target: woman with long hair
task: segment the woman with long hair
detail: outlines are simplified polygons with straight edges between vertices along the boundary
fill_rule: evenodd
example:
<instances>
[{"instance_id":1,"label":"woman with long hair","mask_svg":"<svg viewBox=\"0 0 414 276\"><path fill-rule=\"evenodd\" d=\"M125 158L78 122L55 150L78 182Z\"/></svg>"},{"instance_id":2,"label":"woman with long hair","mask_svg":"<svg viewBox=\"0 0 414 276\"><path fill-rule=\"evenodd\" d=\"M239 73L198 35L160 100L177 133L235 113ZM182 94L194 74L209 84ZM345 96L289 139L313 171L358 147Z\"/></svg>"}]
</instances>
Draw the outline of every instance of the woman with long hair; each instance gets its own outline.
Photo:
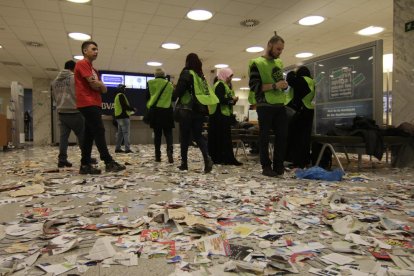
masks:
<instances>
[{"instance_id":1,"label":"woman with long hair","mask_svg":"<svg viewBox=\"0 0 414 276\"><path fill-rule=\"evenodd\" d=\"M181 170L188 170L188 148L192 137L201 151L204 162L204 172L208 173L212 171L213 163L209 155L206 141L202 134L204 118L208 115L208 106L218 103L218 100L214 93L207 83L202 70L202 63L197 54L191 53L187 55L185 65L181 73L174 93L178 100L177 104L181 107L179 120L180 132L181 164L178 168Z\"/></svg>"}]
</instances>

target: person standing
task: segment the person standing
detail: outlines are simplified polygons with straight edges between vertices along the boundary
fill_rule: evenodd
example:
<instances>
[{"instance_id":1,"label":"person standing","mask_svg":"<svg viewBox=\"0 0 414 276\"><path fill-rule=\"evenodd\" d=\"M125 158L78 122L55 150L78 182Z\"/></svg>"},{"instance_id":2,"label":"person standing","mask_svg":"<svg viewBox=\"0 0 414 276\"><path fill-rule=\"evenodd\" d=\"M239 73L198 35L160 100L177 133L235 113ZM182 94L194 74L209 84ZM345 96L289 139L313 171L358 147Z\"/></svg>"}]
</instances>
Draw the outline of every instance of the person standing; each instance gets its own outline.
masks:
<instances>
[{"instance_id":1,"label":"person standing","mask_svg":"<svg viewBox=\"0 0 414 276\"><path fill-rule=\"evenodd\" d=\"M284 174L284 167L283 162L285 158L287 142L288 121L284 105L286 100L286 95L283 90L287 88L288 84L283 78L283 64L279 57L283 51L284 47L284 40L276 34L268 41L265 55L249 61L249 84L250 90L254 92L256 102L259 126L259 145L260 161L262 168L262 174L269 177L279 176ZM271 129L275 136L274 143L273 166L269 156L269 138Z\"/></svg>"},{"instance_id":2,"label":"person standing","mask_svg":"<svg viewBox=\"0 0 414 276\"><path fill-rule=\"evenodd\" d=\"M69 162L67 158L68 141L71 131L73 131L77 137L80 148L84 139L84 119L80 111L76 109L75 83L74 76L74 70L76 63L72 60L70 60L65 63L64 68L58 75L52 83L51 86L52 97L56 105L58 115L60 132L59 146L58 165L59 168L68 167L72 167L72 163Z\"/></svg>"},{"instance_id":3,"label":"person standing","mask_svg":"<svg viewBox=\"0 0 414 276\"><path fill-rule=\"evenodd\" d=\"M231 80L233 76L233 71L229 68L223 68L218 71L217 80L214 85L214 91L219 100L218 104L210 106L209 113L208 146L210 156L215 164L235 165L239 167L243 163L238 162L234 156L233 149L233 145L231 135L231 129L233 110L233 106L238 101L238 97L235 97L234 92L232 89Z\"/></svg>"},{"instance_id":4,"label":"person standing","mask_svg":"<svg viewBox=\"0 0 414 276\"><path fill-rule=\"evenodd\" d=\"M185 65L181 73L174 93L178 100L178 104L182 107L179 120L180 132L181 164L178 168L181 170L188 170L188 148L191 141L191 134L202 154L204 161L204 173L210 173L213 167L213 163L209 155L206 141L202 134L203 121L205 116L208 116L208 105L218 104L218 99L215 95L213 90L209 86L204 76L202 69L202 63L197 54L193 53L187 54Z\"/></svg>"},{"instance_id":5,"label":"person standing","mask_svg":"<svg viewBox=\"0 0 414 276\"><path fill-rule=\"evenodd\" d=\"M98 71L92 66L92 62L98 57L98 47L96 42L92 41L86 41L82 43L81 49L84 59L77 62L75 70L76 103L78 109L85 118L85 131L84 142L82 145L82 153L81 164L79 174L100 174L102 171L90 165L92 147L94 141L100 154L100 158L105 162L105 168L107 172L117 172L125 169L126 167L114 161L108 150L105 138L105 130L101 116L102 112L101 110L102 102L101 93L106 93L107 89L103 82L99 79Z\"/></svg>"},{"instance_id":6,"label":"person standing","mask_svg":"<svg viewBox=\"0 0 414 276\"><path fill-rule=\"evenodd\" d=\"M288 74L287 79L289 86L293 88L293 98L288 105L296 111L289 124L288 141L288 149L286 157L286 161L293 162L292 166L296 167L303 168L310 164L310 149L314 112L314 106L313 101L315 94L315 83L311 76L310 70L305 66L300 66L296 71Z\"/></svg>"},{"instance_id":7,"label":"person standing","mask_svg":"<svg viewBox=\"0 0 414 276\"><path fill-rule=\"evenodd\" d=\"M114 114L117 124L117 136L115 149L115 153L132 153L132 150L130 148L130 117L135 111L130 105L128 99L126 98L125 91L126 86L124 84L120 84L117 88L117 94L114 100ZM123 141L125 151L120 148Z\"/></svg>"},{"instance_id":8,"label":"person standing","mask_svg":"<svg viewBox=\"0 0 414 276\"><path fill-rule=\"evenodd\" d=\"M174 87L166 78L164 70L161 68L157 68L154 73L155 79L148 81L147 98L147 109L152 108L154 109L154 115L150 123L150 127L153 129L154 133L155 162L161 162L161 139L163 132L166 141L168 162L173 163L174 162L173 155L173 137L172 130L174 126L172 103L172 99Z\"/></svg>"}]
</instances>

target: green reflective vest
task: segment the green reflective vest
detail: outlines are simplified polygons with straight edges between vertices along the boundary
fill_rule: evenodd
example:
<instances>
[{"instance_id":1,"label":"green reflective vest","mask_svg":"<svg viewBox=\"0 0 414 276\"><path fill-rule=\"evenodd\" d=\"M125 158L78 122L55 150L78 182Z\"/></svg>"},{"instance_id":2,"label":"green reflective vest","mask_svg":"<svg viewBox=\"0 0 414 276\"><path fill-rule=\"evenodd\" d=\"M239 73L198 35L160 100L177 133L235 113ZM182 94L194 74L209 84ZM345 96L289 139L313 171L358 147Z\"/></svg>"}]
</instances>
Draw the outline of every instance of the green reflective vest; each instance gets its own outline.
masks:
<instances>
[{"instance_id":1,"label":"green reflective vest","mask_svg":"<svg viewBox=\"0 0 414 276\"><path fill-rule=\"evenodd\" d=\"M250 69L253 64L255 64L259 71L261 78L263 84L272 84L284 79L283 76L283 65L282 61L278 58L279 59L273 59L269 60L263 57L258 57L258 58L251 60L249 64L249 75L250 73ZM264 91L266 102L270 104L285 104L286 100L286 94L284 91L279 89L277 90L269 89L271 90ZM249 99L253 97L253 95L249 95Z\"/></svg>"},{"instance_id":2,"label":"green reflective vest","mask_svg":"<svg viewBox=\"0 0 414 276\"><path fill-rule=\"evenodd\" d=\"M114 104L114 115L117 116L121 115L122 111L122 109L119 98L122 96L123 97L125 97L125 102L126 100L127 105L129 105L129 102L126 96L122 93L118 93L115 97ZM133 111L126 111L126 114L129 116L135 112Z\"/></svg>"},{"instance_id":3,"label":"green reflective vest","mask_svg":"<svg viewBox=\"0 0 414 276\"><path fill-rule=\"evenodd\" d=\"M158 97L161 92L162 89L165 88L164 89L157 103L156 107L163 108L167 108L171 107L171 103L172 95L174 88L172 84L167 80L163 78L154 78L156 79L149 80L148 83L148 88L150 95L150 99L148 100L146 105L148 109L152 106L153 106Z\"/></svg>"},{"instance_id":4,"label":"green reflective vest","mask_svg":"<svg viewBox=\"0 0 414 276\"><path fill-rule=\"evenodd\" d=\"M190 74L193 76L194 88L194 92L197 99L202 105L210 106L218 103L219 101L217 97L214 92L208 84L206 80L198 76L193 70L189 70ZM189 104L191 100L191 96L190 91L186 91L180 100L180 103L184 105L188 105Z\"/></svg>"},{"instance_id":5,"label":"green reflective vest","mask_svg":"<svg viewBox=\"0 0 414 276\"><path fill-rule=\"evenodd\" d=\"M214 85L214 91L219 83L221 83L224 85L225 89L225 93L224 97L227 99L235 97L233 96L235 95L233 90L231 90L227 83L221 80L218 80ZM229 116L233 113L233 109L232 105L226 104L220 104L221 113L225 116ZM217 108L217 105L220 103L212 105L209 106L209 113L210 115L215 113Z\"/></svg>"},{"instance_id":6,"label":"green reflective vest","mask_svg":"<svg viewBox=\"0 0 414 276\"><path fill-rule=\"evenodd\" d=\"M314 104L312 103L315 96L315 82L312 78L308 77L304 76L306 77L303 77L307 83L310 89L310 92L304 97L303 97L302 101L306 108L310 109L314 109Z\"/></svg>"}]
</instances>

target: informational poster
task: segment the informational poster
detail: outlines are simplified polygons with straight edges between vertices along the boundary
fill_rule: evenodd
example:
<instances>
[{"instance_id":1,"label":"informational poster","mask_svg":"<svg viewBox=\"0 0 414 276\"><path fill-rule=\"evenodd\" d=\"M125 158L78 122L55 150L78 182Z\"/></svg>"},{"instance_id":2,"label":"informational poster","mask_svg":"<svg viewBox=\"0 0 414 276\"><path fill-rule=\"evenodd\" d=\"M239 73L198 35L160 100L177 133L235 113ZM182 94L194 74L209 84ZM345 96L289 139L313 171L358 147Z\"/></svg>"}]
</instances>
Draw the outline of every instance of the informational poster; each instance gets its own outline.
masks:
<instances>
[{"instance_id":1,"label":"informational poster","mask_svg":"<svg viewBox=\"0 0 414 276\"><path fill-rule=\"evenodd\" d=\"M353 51L323 59L314 62L314 78L316 86L315 107L315 130L316 134L325 134L336 126L351 126L354 118L360 116L370 118L374 118L374 95L375 91L374 86L374 74L375 70L374 57L374 47L369 47L364 49Z\"/></svg>"}]
</instances>

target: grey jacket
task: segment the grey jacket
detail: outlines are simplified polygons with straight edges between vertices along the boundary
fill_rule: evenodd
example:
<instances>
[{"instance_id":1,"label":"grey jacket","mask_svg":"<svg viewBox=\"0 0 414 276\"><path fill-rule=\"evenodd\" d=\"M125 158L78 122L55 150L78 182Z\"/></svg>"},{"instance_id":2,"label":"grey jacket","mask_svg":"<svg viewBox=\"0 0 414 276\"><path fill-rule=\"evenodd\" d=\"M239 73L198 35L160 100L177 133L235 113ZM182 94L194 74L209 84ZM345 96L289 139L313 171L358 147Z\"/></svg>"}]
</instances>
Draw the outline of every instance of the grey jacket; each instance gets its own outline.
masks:
<instances>
[{"instance_id":1,"label":"grey jacket","mask_svg":"<svg viewBox=\"0 0 414 276\"><path fill-rule=\"evenodd\" d=\"M71 70L63 69L56 78L51 85L52 96L56 104L57 112L60 113L75 113L79 112L76 107L75 83L74 78L74 74Z\"/></svg>"}]
</instances>

